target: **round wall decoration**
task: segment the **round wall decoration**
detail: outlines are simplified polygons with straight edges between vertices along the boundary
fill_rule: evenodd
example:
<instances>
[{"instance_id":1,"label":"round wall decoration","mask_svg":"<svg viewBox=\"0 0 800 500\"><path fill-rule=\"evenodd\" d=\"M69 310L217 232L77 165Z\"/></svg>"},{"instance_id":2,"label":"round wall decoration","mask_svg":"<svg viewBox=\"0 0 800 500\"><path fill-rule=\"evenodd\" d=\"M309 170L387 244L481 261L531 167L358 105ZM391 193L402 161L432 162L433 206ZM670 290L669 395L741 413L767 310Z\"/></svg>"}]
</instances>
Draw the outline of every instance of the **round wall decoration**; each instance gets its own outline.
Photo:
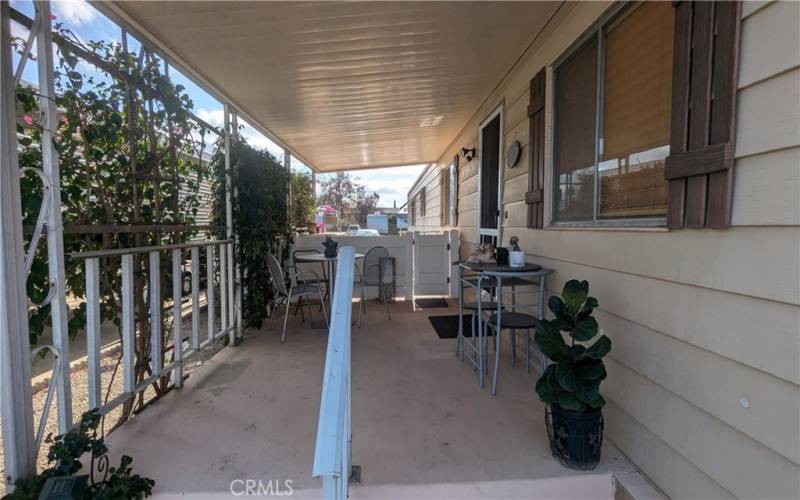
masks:
<instances>
[{"instance_id":1,"label":"round wall decoration","mask_svg":"<svg viewBox=\"0 0 800 500\"><path fill-rule=\"evenodd\" d=\"M519 160L520 156L521 146L518 141L514 141L509 147L507 151L506 158L506 165L510 168L515 167Z\"/></svg>"}]
</instances>

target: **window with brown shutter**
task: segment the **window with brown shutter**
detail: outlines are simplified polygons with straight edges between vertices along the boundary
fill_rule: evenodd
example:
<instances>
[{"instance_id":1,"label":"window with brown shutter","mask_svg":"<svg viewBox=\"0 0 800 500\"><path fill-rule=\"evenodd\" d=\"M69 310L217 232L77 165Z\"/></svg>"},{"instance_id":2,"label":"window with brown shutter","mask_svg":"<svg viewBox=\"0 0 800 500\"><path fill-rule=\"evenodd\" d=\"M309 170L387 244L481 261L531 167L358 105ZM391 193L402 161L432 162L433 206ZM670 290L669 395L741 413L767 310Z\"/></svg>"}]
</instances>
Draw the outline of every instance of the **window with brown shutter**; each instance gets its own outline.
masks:
<instances>
[{"instance_id":1,"label":"window with brown shutter","mask_svg":"<svg viewBox=\"0 0 800 500\"><path fill-rule=\"evenodd\" d=\"M527 227L532 228L542 228L544 220L544 205L543 201L544 169L545 128L546 72L544 67L530 80L530 103L528 108L529 124L529 160L528 191L525 196L528 209Z\"/></svg>"},{"instance_id":2,"label":"window with brown shutter","mask_svg":"<svg viewBox=\"0 0 800 500\"><path fill-rule=\"evenodd\" d=\"M676 14L671 133L671 153L666 162L666 177L669 181L668 215L667 220L669 228L730 228L731 216L734 151L736 89L737 78L741 2L680 2L675 6Z\"/></svg>"},{"instance_id":3,"label":"window with brown shutter","mask_svg":"<svg viewBox=\"0 0 800 500\"><path fill-rule=\"evenodd\" d=\"M419 195L420 199L420 204L419 213L420 217L425 217L426 215L426 189L424 186L420 191Z\"/></svg>"}]
</instances>

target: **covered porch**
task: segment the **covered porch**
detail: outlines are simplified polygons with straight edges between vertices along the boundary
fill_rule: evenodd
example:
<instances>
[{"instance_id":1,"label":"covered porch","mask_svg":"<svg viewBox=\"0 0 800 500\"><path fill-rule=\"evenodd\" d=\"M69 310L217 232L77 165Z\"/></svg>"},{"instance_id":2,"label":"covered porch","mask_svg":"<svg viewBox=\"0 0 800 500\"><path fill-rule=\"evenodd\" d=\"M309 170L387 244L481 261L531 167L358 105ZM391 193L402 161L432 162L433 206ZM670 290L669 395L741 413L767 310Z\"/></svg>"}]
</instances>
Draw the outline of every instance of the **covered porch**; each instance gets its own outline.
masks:
<instances>
[{"instance_id":1,"label":"covered porch","mask_svg":"<svg viewBox=\"0 0 800 500\"><path fill-rule=\"evenodd\" d=\"M584 473L563 468L550 454L544 423L544 407L533 390L536 373L527 374L523 362L512 369L505 344L498 394L491 397L490 388L480 389L475 371L454 356L455 339L439 339L427 316L457 313L457 301L449 300L450 307L413 311L410 303L402 300L391 305L392 321L387 321L381 305L370 299L362 327L352 328L352 464L362 467L360 482L349 485L352 498L613 498L612 474L621 477L636 470L610 442L604 444L601 462L596 470ZM157 495L225 496L244 491L248 479L286 491L285 481L290 479L294 497L321 497L321 483L311 476L328 332L313 329L298 316L291 316L286 343L279 344L280 325L246 333L242 344L222 351L185 380L184 388L168 395L111 435L107 440L112 450L134 456L138 472L156 479Z\"/></svg>"}]
</instances>

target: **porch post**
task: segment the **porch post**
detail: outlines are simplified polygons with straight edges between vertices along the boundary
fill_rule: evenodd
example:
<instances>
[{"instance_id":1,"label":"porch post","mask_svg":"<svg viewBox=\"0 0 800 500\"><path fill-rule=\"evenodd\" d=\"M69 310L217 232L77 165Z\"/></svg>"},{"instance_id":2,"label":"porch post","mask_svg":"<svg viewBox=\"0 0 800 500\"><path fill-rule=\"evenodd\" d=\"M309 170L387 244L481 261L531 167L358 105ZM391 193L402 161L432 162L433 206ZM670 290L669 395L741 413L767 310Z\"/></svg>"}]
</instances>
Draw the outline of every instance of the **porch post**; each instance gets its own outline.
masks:
<instances>
[{"instance_id":1,"label":"porch post","mask_svg":"<svg viewBox=\"0 0 800 500\"><path fill-rule=\"evenodd\" d=\"M233 248L234 250L230 257L230 261L235 264L235 271L233 311L236 330L233 338L236 342L236 335L242 332L242 308L243 286L241 275L241 270L239 262L235 255L239 242L235 241ZM238 131L239 131L238 116L235 110L231 112L232 116L232 129L231 134L234 142L238 142L239 138ZM234 198L238 198L238 187L234 186L233 191Z\"/></svg>"},{"instance_id":2,"label":"porch post","mask_svg":"<svg viewBox=\"0 0 800 500\"><path fill-rule=\"evenodd\" d=\"M32 402L30 379L31 374L25 281L20 183L17 151L15 89L13 82L10 22L10 6L8 2L0 2L0 284L0 382L0 409L4 447L5 480L9 488L13 489L13 481L35 471L35 459Z\"/></svg>"},{"instance_id":3,"label":"porch post","mask_svg":"<svg viewBox=\"0 0 800 500\"><path fill-rule=\"evenodd\" d=\"M287 223L291 225L292 194L291 162L291 155L288 149L284 148L283 153L283 162L284 166L287 170L288 177L287 182L288 183L287 190Z\"/></svg>"},{"instance_id":4,"label":"porch post","mask_svg":"<svg viewBox=\"0 0 800 500\"><path fill-rule=\"evenodd\" d=\"M316 177L316 170L312 170L311 174L312 180L312 196L314 201L315 207L316 205L316 190L317 186Z\"/></svg>"},{"instance_id":5,"label":"porch post","mask_svg":"<svg viewBox=\"0 0 800 500\"><path fill-rule=\"evenodd\" d=\"M414 294L414 235L413 231L407 231L405 237L405 243L404 247L405 251L405 260L404 264L405 270L405 277L404 281L405 287L405 300L411 302L413 307L415 307L413 302Z\"/></svg>"},{"instance_id":6,"label":"porch post","mask_svg":"<svg viewBox=\"0 0 800 500\"><path fill-rule=\"evenodd\" d=\"M232 186L231 165L231 110L228 104L224 102L224 145L226 204L226 239L234 239L233 222ZM221 269L221 273L227 274L227 290L221 290L221 293L226 294L227 301L222 301L223 307L227 306L227 311L223 311L223 330L235 325L234 312L234 293L233 256L232 245L225 244L220 247L221 253L225 252L228 258L223 260L227 269ZM234 326L229 333L229 345L233 346L236 341L236 330Z\"/></svg>"},{"instance_id":7,"label":"porch post","mask_svg":"<svg viewBox=\"0 0 800 500\"><path fill-rule=\"evenodd\" d=\"M42 148L43 171L50 184L49 194L50 198L46 222L49 277L54 294L51 303L52 339L53 345L61 355L60 372L57 376L58 429L60 433L65 433L72 425L72 410L70 372L69 339L68 334L62 221L59 158L54 143L58 126L58 112L55 100L53 46L52 41L52 24L49 0L35 2L40 28L37 38L38 68L40 104L43 113Z\"/></svg>"}]
</instances>

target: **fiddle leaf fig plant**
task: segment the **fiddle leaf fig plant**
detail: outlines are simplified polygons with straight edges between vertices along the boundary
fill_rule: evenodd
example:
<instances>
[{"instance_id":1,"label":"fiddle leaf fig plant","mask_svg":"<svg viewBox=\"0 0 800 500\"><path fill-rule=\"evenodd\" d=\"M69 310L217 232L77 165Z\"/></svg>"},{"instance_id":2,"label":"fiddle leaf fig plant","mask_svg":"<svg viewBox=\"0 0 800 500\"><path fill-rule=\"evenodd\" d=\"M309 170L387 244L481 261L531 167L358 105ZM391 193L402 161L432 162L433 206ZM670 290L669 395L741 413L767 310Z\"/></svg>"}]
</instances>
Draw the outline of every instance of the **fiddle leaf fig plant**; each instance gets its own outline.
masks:
<instances>
[{"instance_id":1,"label":"fiddle leaf fig plant","mask_svg":"<svg viewBox=\"0 0 800 500\"><path fill-rule=\"evenodd\" d=\"M591 312L599 305L597 299L589 295L589 283L585 281L570 280L564 286L561 297L554 296L549 299L548 306L555 316L553 320L542 320L537 324L534 342L551 362L536 384L536 390L541 400L550 405L559 405L562 409L580 412L587 412L601 409L605 404L605 400L599 392L600 383L606 378L606 371L602 359L611 350L611 340L605 335L590 343L598 335L599 327ZM568 343L561 332L567 332L569 339Z\"/></svg>"}]
</instances>

